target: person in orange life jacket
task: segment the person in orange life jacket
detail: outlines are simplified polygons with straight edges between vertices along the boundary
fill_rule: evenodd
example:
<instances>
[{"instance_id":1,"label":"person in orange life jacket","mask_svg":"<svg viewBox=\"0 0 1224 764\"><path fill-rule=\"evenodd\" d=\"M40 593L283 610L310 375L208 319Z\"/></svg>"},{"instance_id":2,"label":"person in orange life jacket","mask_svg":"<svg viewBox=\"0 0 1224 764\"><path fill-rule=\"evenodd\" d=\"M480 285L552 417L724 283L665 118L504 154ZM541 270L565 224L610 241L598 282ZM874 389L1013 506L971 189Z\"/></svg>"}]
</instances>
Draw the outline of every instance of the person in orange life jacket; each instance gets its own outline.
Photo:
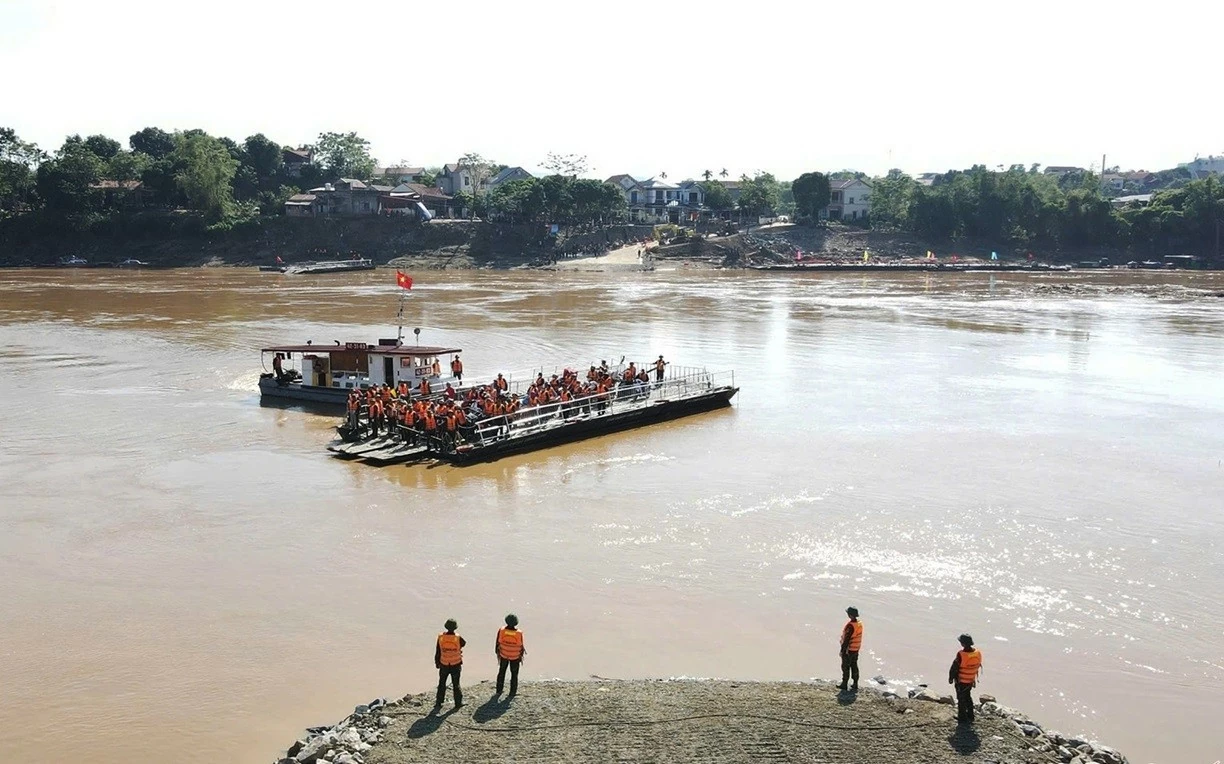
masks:
<instances>
[{"instance_id":1,"label":"person in orange life jacket","mask_svg":"<svg viewBox=\"0 0 1224 764\"><path fill-rule=\"evenodd\" d=\"M505 392L508 388L508 382L504 379L503 375L499 373L493 384L496 389Z\"/></svg>"},{"instance_id":2,"label":"person in orange life jacket","mask_svg":"<svg viewBox=\"0 0 1224 764\"><path fill-rule=\"evenodd\" d=\"M452 358L450 366L452 374L458 383L462 384L463 365L458 355L456 355Z\"/></svg>"},{"instance_id":3,"label":"person in orange life jacket","mask_svg":"<svg viewBox=\"0 0 1224 764\"><path fill-rule=\"evenodd\" d=\"M842 632L840 644L840 652L842 668L842 681L838 688L843 691L851 690L858 691L859 675L858 659L863 633L863 624L858 619L858 609L852 606L847 608L846 612L849 618ZM853 679L853 686L848 688L848 682Z\"/></svg>"},{"instance_id":4,"label":"person in orange life jacket","mask_svg":"<svg viewBox=\"0 0 1224 764\"><path fill-rule=\"evenodd\" d=\"M419 389L419 393L422 397L426 397L430 395L431 391L430 382L429 384L428 378L422 378L420 382Z\"/></svg>"},{"instance_id":5,"label":"person in orange life jacket","mask_svg":"<svg viewBox=\"0 0 1224 764\"><path fill-rule=\"evenodd\" d=\"M441 706L445 698L448 677L452 683L455 707L459 708L463 705L460 681L462 662L462 650L467 643L462 637L456 634L457 622L453 619L448 619L444 625L445 631L437 637L434 663L439 672L439 680L436 698L435 709Z\"/></svg>"},{"instance_id":6,"label":"person in orange life jacket","mask_svg":"<svg viewBox=\"0 0 1224 764\"><path fill-rule=\"evenodd\" d=\"M661 354L655 364L656 382L662 382L664 378L665 366L669 363L664 360L664 358Z\"/></svg>"},{"instance_id":7,"label":"person in orange life jacket","mask_svg":"<svg viewBox=\"0 0 1224 764\"><path fill-rule=\"evenodd\" d=\"M981 652L974 648L973 638L967 634L962 634L959 638L962 649L958 651L949 671L949 683L955 685L958 711L958 723L972 723L974 719L974 709L971 694L982 665Z\"/></svg>"},{"instance_id":8,"label":"person in orange life jacket","mask_svg":"<svg viewBox=\"0 0 1224 764\"><path fill-rule=\"evenodd\" d=\"M525 650L522 632L517 629L518 619L515 614L508 614L505 618L505 627L498 630L495 645L495 652L499 661L499 668L496 687L496 694L502 694L506 672L510 668L510 687L509 696L514 696L517 692L517 685L519 670L522 660L525 656Z\"/></svg>"}]
</instances>

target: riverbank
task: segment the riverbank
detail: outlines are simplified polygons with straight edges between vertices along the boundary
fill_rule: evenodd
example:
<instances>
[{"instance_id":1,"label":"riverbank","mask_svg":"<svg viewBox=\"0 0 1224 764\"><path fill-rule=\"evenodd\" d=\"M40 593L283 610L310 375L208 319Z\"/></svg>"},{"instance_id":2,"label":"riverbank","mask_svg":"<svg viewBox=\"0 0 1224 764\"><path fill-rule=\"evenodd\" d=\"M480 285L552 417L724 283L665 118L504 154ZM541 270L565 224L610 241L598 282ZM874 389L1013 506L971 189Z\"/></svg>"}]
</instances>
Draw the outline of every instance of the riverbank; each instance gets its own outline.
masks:
<instances>
[{"instance_id":1,"label":"riverbank","mask_svg":"<svg viewBox=\"0 0 1224 764\"><path fill-rule=\"evenodd\" d=\"M379 699L362 705L337 725L312 728L279 759L277 764L423 764L442 761L469 762L514 761L553 762L672 761L744 764L763 762L879 762L936 764L958 762L1034 764L1056 761L1071 764L1124 764L1128 759L1112 749L1045 730L1020 712L1001 706L985 694L974 725L957 725L951 696L938 694L922 686L906 690L879 677L856 692L840 692L832 682L746 682L719 680L637 680L546 681L523 683L517 697L495 696L488 681L465 688L465 706L456 710L449 702L434 712L432 691L389 702Z\"/></svg>"}]
</instances>

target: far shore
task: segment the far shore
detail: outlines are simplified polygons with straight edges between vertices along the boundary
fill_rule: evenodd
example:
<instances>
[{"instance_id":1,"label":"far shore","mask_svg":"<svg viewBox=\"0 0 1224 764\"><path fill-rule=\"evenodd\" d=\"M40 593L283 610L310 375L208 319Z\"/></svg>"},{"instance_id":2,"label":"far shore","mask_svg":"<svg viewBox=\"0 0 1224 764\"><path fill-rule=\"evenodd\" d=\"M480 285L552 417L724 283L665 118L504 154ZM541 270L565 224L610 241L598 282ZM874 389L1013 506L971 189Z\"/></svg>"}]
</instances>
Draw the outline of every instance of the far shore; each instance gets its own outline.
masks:
<instances>
[{"instance_id":1,"label":"far shore","mask_svg":"<svg viewBox=\"0 0 1224 764\"><path fill-rule=\"evenodd\" d=\"M637 680L539 681L523 683L516 697L495 694L488 680L464 688L465 706L455 709L450 694L441 709L434 709L433 691L362 704L337 725L313 728L283 753L277 764L432 764L438 762L694 762L726 764L756 764L760 762L891 762L895 764L996 763L1021 764L1125 764L1127 758L1109 747L1043 729L1038 723L984 695L973 725L957 725L951 695L922 686L906 689L879 677L866 681L858 692L840 691L831 681L769 682L714 680Z\"/></svg>"}]
</instances>

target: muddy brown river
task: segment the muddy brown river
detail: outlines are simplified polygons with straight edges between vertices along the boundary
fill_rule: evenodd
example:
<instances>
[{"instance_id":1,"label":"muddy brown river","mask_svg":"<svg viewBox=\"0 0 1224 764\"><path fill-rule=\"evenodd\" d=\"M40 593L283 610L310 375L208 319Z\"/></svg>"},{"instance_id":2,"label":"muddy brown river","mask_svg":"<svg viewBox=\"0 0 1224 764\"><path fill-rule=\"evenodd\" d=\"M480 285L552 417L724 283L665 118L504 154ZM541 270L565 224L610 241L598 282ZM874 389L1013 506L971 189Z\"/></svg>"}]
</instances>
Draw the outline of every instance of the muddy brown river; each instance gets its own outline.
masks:
<instances>
[{"instance_id":1,"label":"muddy brown river","mask_svg":"<svg viewBox=\"0 0 1224 764\"><path fill-rule=\"evenodd\" d=\"M393 337L397 291L391 271L304 278L215 269L151 272L26 270L0 272L0 718L2 759L47 762L269 762L309 725L333 722L369 698L423 691L435 681L432 639L449 616L467 637L466 683L493 676L493 635L506 611L520 615L529 653L523 678L714 677L772 680L836 676L844 607L857 605L865 623L863 674L944 684L959 633L972 632L985 654L980 689L1065 733L1080 733L1122 749L1135 762L1216 762L1224 753L1216 727L1224 699L1224 304L1224 274L759 274L671 271L648 273L417 273L404 321L427 343L462 346L468 376L624 356L733 370L742 389L733 408L474 467L402 466L379 469L327 457L334 418L258 404L261 345Z\"/></svg>"}]
</instances>

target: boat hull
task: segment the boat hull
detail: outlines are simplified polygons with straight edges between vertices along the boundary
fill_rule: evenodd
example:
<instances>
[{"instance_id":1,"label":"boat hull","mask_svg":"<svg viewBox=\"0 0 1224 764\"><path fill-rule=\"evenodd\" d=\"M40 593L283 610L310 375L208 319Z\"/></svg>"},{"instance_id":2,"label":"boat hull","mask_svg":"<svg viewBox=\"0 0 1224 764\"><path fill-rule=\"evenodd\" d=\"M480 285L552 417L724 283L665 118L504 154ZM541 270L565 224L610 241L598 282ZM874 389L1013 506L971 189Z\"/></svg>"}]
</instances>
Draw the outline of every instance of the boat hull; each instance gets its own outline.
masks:
<instances>
[{"instance_id":1,"label":"boat hull","mask_svg":"<svg viewBox=\"0 0 1224 764\"><path fill-rule=\"evenodd\" d=\"M739 388L732 386L722 386L703 393L675 400L654 402L650 405L621 412L574 420L559 426L545 429L452 453L437 454L438 458L458 464L470 464L495 460L511 454L538 450L612 433L636 428L727 407Z\"/></svg>"},{"instance_id":2,"label":"boat hull","mask_svg":"<svg viewBox=\"0 0 1224 764\"><path fill-rule=\"evenodd\" d=\"M313 408L323 408L340 412L345 411L349 389L303 385L299 382L280 384L271 374L260 378L258 385L262 402L273 402L278 405L295 404L309 405Z\"/></svg>"}]
</instances>

